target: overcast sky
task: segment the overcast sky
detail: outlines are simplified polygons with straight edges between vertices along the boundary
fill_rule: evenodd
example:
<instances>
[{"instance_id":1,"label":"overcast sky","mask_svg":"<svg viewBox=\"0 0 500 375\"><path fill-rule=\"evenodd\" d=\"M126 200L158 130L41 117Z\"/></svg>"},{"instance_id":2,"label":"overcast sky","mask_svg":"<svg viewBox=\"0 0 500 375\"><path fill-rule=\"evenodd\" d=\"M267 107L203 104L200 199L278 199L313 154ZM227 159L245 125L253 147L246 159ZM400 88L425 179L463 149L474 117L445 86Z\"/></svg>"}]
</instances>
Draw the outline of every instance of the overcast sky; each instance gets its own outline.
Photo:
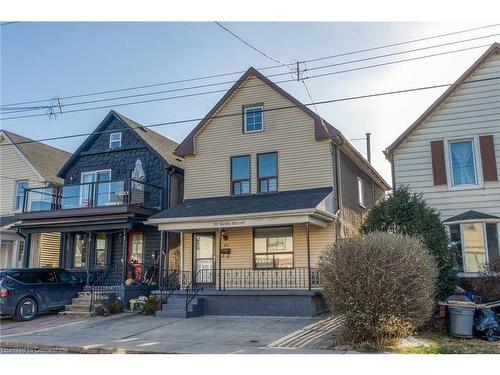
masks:
<instances>
[{"instance_id":1,"label":"overcast sky","mask_svg":"<svg viewBox=\"0 0 500 375\"><path fill-rule=\"evenodd\" d=\"M250 66L258 68L277 64L245 45L213 23L164 23L16 23L1 27L1 103L5 104L101 91L245 70ZM488 24L372 23L223 23L231 30L270 56L285 63L300 61L482 26ZM488 47L482 47L462 52L306 80L313 100L318 101L453 82ZM350 138L361 138L367 132L372 132L372 159L375 167L390 182L390 166L381 152L428 107L446 88L321 105L317 107L319 114ZM125 106L113 105L114 109L144 125L203 117L224 93L211 94L150 103ZM41 117L2 121L1 127L34 139L92 131L111 109L102 109L63 114L56 119ZM309 68L500 33L500 26L436 39L310 63ZM488 45L500 39L497 35L483 39L389 57L311 71L305 75L321 74L470 47ZM103 95L63 100L62 104L128 95L238 79L238 74L226 77ZM230 84L220 86L154 95L147 97L65 107L69 109L83 108L191 93L227 89ZM197 123L193 122L154 128L160 133L180 142ZM300 82L287 82L279 85L304 103L311 102L304 87ZM72 138L47 143L72 152L85 138ZM285 68L262 70L265 75L286 72ZM354 144L365 155L365 141L355 140ZM291 78L285 75L271 78L274 82Z\"/></svg>"}]
</instances>

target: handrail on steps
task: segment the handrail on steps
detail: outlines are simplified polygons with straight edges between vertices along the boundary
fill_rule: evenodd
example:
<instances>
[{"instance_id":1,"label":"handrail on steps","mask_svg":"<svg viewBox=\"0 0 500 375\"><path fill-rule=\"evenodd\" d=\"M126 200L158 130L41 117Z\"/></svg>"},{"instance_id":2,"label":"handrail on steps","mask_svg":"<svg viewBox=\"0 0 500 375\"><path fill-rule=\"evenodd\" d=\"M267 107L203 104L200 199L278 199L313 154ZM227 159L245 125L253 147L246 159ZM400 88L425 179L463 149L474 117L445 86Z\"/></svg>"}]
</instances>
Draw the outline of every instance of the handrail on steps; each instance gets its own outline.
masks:
<instances>
[{"instance_id":1,"label":"handrail on steps","mask_svg":"<svg viewBox=\"0 0 500 375\"><path fill-rule=\"evenodd\" d=\"M201 287L195 287L197 278L200 273L205 270L201 269L197 271L197 272L189 283L186 287L186 297L185 310L187 313L189 305L199 292L203 290L203 283Z\"/></svg>"}]
</instances>

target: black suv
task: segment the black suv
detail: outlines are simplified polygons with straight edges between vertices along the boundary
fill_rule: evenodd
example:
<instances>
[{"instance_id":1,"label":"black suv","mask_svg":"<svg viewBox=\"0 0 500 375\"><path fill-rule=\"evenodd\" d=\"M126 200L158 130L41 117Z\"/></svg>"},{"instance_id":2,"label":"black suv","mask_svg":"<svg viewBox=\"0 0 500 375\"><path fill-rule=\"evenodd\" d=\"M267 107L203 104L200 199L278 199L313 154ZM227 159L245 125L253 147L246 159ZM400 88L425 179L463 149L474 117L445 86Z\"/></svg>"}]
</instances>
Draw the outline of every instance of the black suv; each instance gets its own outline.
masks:
<instances>
[{"instance_id":1,"label":"black suv","mask_svg":"<svg viewBox=\"0 0 500 375\"><path fill-rule=\"evenodd\" d=\"M0 271L0 316L12 316L19 321L26 321L35 318L39 312L64 309L65 305L71 304L73 298L77 297L79 291L83 290L84 282L77 277L66 270L57 268L35 268L31 269L5 269Z\"/></svg>"}]
</instances>

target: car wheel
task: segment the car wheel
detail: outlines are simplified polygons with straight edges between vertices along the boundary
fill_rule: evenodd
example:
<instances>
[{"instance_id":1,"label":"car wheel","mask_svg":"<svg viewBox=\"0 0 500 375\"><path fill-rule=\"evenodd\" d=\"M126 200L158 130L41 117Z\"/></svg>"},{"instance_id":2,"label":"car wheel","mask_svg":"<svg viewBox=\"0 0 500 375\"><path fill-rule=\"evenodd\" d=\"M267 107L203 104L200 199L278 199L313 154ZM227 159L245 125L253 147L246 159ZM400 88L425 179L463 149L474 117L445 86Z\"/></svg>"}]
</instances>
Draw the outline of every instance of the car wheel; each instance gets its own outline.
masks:
<instances>
[{"instance_id":1,"label":"car wheel","mask_svg":"<svg viewBox=\"0 0 500 375\"><path fill-rule=\"evenodd\" d=\"M24 297L18 304L16 309L16 313L15 317L16 321L28 321L33 319L37 316L38 309L36 301L30 297Z\"/></svg>"}]
</instances>

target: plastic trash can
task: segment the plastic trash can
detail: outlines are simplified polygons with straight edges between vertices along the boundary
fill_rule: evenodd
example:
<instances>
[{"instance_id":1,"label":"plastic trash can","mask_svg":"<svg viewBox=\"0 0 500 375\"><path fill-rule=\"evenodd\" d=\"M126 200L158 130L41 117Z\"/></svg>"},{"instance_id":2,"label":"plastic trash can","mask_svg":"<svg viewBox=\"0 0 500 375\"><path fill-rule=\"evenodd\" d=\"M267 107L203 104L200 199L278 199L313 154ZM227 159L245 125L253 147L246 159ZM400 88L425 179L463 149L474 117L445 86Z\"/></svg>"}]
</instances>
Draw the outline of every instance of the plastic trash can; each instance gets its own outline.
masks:
<instances>
[{"instance_id":1,"label":"plastic trash can","mask_svg":"<svg viewBox=\"0 0 500 375\"><path fill-rule=\"evenodd\" d=\"M448 306L450 313L450 334L455 337L466 338L473 338L473 320L475 308L468 308L462 307Z\"/></svg>"}]
</instances>

